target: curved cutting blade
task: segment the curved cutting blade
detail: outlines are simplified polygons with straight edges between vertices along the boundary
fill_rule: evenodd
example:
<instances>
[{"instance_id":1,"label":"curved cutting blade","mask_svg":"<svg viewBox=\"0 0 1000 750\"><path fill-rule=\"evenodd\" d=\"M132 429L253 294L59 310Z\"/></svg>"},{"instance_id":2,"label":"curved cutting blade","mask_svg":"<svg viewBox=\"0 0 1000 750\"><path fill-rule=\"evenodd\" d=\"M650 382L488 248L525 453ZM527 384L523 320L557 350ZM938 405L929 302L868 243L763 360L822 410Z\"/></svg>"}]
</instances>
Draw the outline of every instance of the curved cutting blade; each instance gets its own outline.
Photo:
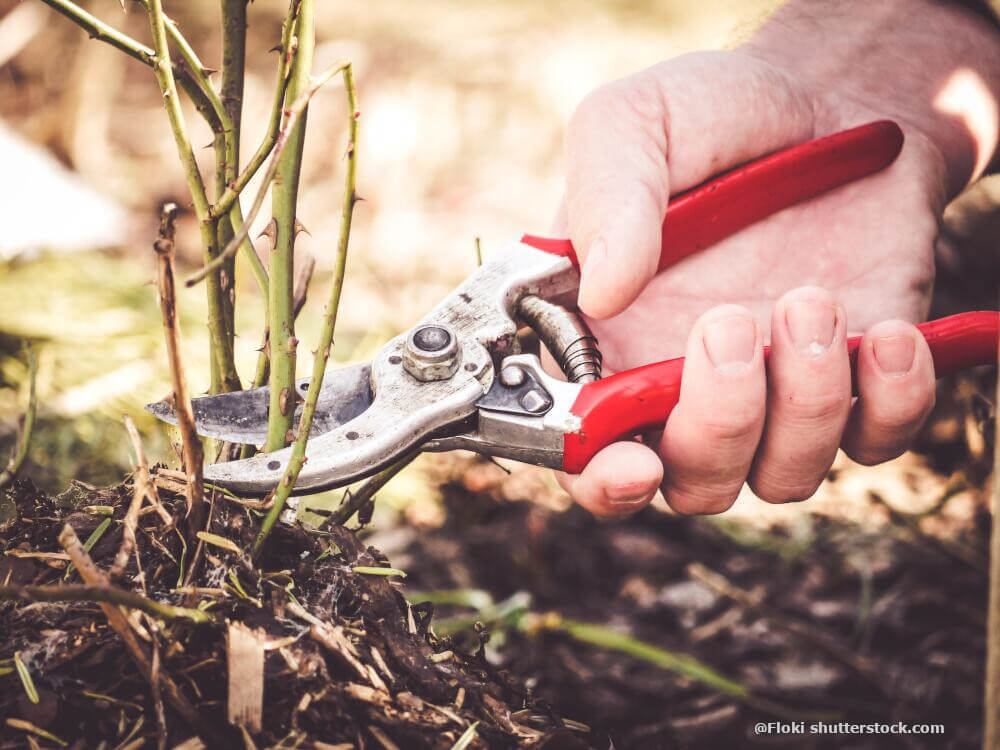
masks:
<instances>
[{"instance_id":1,"label":"curved cutting blade","mask_svg":"<svg viewBox=\"0 0 1000 750\"><path fill-rule=\"evenodd\" d=\"M254 389L192 399L192 405L198 434L228 442L260 445L266 442L269 401L269 387ZM318 401L311 434L317 436L330 431L357 417L371 405L370 364L362 363L326 372ZM177 422L173 404L166 400L146 405L146 410L163 421L173 424ZM305 398L310 379L306 378L295 382L300 397ZM298 424L301 407L300 402L293 423Z\"/></svg>"},{"instance_id":2,"label":"curved cutting blade","mask_svg":"<svg viewBox=\"0 0 1000 750\"><path fill-rule=\"evenodd\" d=\"M401 364L405 334L392 340L376 354L372 364L373 399L369 407L349 421L321 435L311 434L305 446L305 460L294 489L294 494L307 494L346 485L370 476L393 461L425 443L432 433L465 420L475 412L475 402L484 394L483 380L492 383L492 363L487 349L473 339L467 337L462 343L462 366L447 380L421 382L409 375ZM262 495L272 490L285 474L293 449L290 447L241 460L207 466L204 473L205 480L242 494Z\"/></svg>"}]
</instances>

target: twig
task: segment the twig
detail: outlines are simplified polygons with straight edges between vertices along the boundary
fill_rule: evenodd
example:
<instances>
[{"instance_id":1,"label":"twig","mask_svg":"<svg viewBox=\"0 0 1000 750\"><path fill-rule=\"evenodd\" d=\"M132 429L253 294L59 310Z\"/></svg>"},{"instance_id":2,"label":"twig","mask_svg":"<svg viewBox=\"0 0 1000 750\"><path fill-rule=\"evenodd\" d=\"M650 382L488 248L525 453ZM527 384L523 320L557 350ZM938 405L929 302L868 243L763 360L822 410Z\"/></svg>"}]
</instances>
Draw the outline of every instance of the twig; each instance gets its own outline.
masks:
<instances>
[{"instance_id":1,"label":"twig","mask_svg":"<svg viewBox=\"0 0 1000 750\"><path fill-rule=\"evenodd\" d=\"M347 63L342 67L345 90L347 95L349 119L346 175L336 261L333 280L314 361L311 385L307 393L287 469L275 492L275 502L265 518L253 548L253 557L257 556L284 507L304 463L306 443L310 434L317 403L330 353L344 279L354 206L356 201L356 169L358 120L357 101L351 64ZM274 380L274 362L272 358L272 411L274 407L274 394L280 384ZM272 357L275 349L272 342ZM274 330L272 317L272 335Z\"/></svg>"},{"instance_id":2,"label":"twig","mask_svg":"<svg viewBox=\"0 0 1000 750\"><path fill-rule=\"evenodd\" d=\"M749 610L754 611L775 625L797 636L822 648L830 654L856 670L859 674L880 686L879 676L874 665L870 660L841 643L833 636L812 624L803 623L764 605L759 597L735 585L723 576L694 561L687 566L687 571L690 576L703 583L718 593L731 599Z\"/></svg>"},{"instance_id":3,"label":"twig","mask_svg":"<svg viewBox=\"0 0 1000 750\"><path fill-rule=\"evenodd\" d=\"M282 28L281 39L278 49L279 53L279 62L276 88L267 131L260 145L243 170L232 184L228 185L225 192L217 198L211 212L214 217L219 217L229 212L243 190L270 154L278 139L286 93L297 46L297 41L293 33L301 0L291 0Z\"/></svg>"},{"instance_id":4,"label":"twig","mask_svg":"<svg viewBox=\"0 0 1000 750\"><path fill-rule=\"evenodd\" d=\"M121 576L136 545L136 538L135 531L138 520L138 515L144 498L149 489L150 484L148 468L140 437L131 418L126 416L125 421L126 428L130 436L136 455L136 460L134 470L134 481L133 496L123 521L123 536L121 544L109 572L110 579L115 580Z\"/></svg>"},{"instance_id":5,"label":"twig","mask_svg":"<svg viewBox=\"0 0 1000 750\"><path fill-rule=\"evenodd\" d=\"M27 408L20 426L18 440L15 448L4 471L0 473L0 488L4 487L12 481L19 471L27 455L29 445L34 426L37 408L36 386L37 374L37 359L33 348L27 347L29 390Z\"/></svg>"},{"instance_id":6,"label":"twig","mask_svg":"<svg viewBox=\"0 0 1000 750\"><path fill-rule=\"evenodd\" d=\"M994 437L993 479L991 493L992 527L990 547L988 607L986 641L984 715L983 744L984 750L1000 750L1000 439ZM997 382L997 394L1000 398L1000 378Z\"/></svg>"},{"instance_id":7,"label":"twig","mask_svg":"<svg viewBox=\"0 0 1000 750\"><path fill-rule=\"evenodd\" d=\"M153 509L168 528L174 524L174 519L162 504L156 485L152 480L149 470L149 465L145 455L140 436L131 419L127 417L125 423L136 454L136 466L135 470L141 474L146 487L146 492L145 496ZM179 472L183 478L183 473Z\"/></svg>"},{"instance_id":8,"label":"twig","mask_svg":"<svg viewBox=\"0 0 1000 750\"><path fill-rule=\"evenodd\" d=\"M164 106L170 123L179 157L184 169L200 231L206 259L211 260L216 254L217 245L216 226L209 214L209 204L204 184L187 132L177 92L168 46L165 20L162 8L162 0L148 0L148 12L156 59L153 67L163 96ZM234 363L232 341L226 326L226 302L220 279L217 275L212 279L208 295L208 325L212 343L213 379L213 392L239 390L240 386Z\"/></svg>"},{"instance_id":9,"label":"twig","mask_svg":"<svg viewBox=\"0 0 1000 750\"><path fill-rule=\"evenodd\" d=\"M159 236L154 246L157 256L160 303L173 388L174 404L182 440L184 467L187 478L187 507L192 532L200 530L204 512L203 485L203 448L197 434L181 356L179 323L176 311L173 264L174 256L174 221L177 209L176 204L168 203L162 209Z\"/></svg>"},{"instance_id":10,"label":"twig","mask_svg":"<svg viewBox=\"0 0 1000 750\"><path fill-rule=\"evenodd\" d=\"M344 524L359 510L363 507L396 475L414 460L419 453L418 451L404 457L373 476L355 492L350 495L341 506L337 508L323 524L323 526Z\"/></svg>"},{"instance_id":11,"label":"twig","mask_svg":"<svg viewBox=\"0 0 1000 750\"><path fill-rule=\"evenodd\" d=\"M66 584L37 586L27 585L0 585L0 600L16 600L32 602L42 601L49 602L84 601L114 604L142 611L152 616L168 620L185 620L198 624L206 624L215 622L214 617L204 611L165 604L117 587L97 585Z\"/></svg>"},{"instance_id":12,"label":"twig","mask_svg":"<svg viewBox=\"0 0 1000 750\"><path fill-rule=\"evenodd\" d=\"M149 67L156 67L156 51L126 35L97 18L69 0L40 0L85 30L90 37L108 44ZM173 65L174 76L214 132L220 125L215 109L206 94L189 73L178 66Z\"/></svg>"},{"instance_id":13,"label":"twig","mask_svg":"<svg viewBox=\"0 0 1000 750\"><path fill-rule=\"evenodd\" d=\"M152 664L146 649L138 640L123 611L111 603L98 602L111 628L119 635L142 676L151 684L153 677ZM180 691L176 684L164 671L160 669L159 678L164 696L181 717L204 738L224 746L226 739L209 724L203 721L197 711ZM72 527L66 523L59 536L59 542L76 566L87 585L106 588L110 585L106 575L98 569L83 547Z\"/></svg>"},{"instance_id":14,"label":"twig","mask_svg":"<svg viewBox=\"0 0 1000 750\"><path fill-rule=\"evenodd\" d=\"M191 287L197 284L220 267L224 258L234 255L240 249L240 244L248 237L251 226L259 213L277 170L278 163L289 141L289 132L297 123L312 96L335 75L344 71L351 63L343 61L334 65L314 80L311 86L285 111L287 116L285 123L280 132L261 184L242 227L224 249L210 262L187 278L185 285Z\"/></svg>"}]
</instances>

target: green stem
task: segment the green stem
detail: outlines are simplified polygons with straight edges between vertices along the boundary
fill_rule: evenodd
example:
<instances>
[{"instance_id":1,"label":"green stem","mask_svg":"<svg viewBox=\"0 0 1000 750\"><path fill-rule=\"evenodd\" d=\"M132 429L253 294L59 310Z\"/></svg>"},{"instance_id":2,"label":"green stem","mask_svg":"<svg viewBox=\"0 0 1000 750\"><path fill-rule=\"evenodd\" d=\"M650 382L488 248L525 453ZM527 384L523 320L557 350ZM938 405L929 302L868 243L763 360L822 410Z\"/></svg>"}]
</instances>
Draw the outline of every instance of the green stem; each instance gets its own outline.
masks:
<instances>
[{"instance_id":1,"label":"green stem","mask_svg":"<svg viewBox=\"0 0 1000 750\"><path fill-rule=\"evenodd\" d=\"M269 318L271 371L268 433L266 450L273 451L285 447L292 426L295 408L296 339L294 335L293 305L294 283L294 246L298 190L308 112L307 106L289 133L288 146L279 159L272 191L272 210L275 232L273 247L270 256ZM309 89L315 39L314 16L315 0L302 0L296 25L297 47L285 100L290 104Z\"/></svg>"},{"instance_id":2,"label":"green stem","mask_svg":"<svg viewBox=\"0 0 1000 750\"><path fill-rule=\"evenodd\" d=\"M194 286L219 268L224 260L235 254L247 238L250 226L259 213L272 182L276 182L281 160L290 141L289 136L303 114L312 96L331 78L338 73L342 73L348 62L339 62L324 72L313 81L308 89L297 98L294 103L285 109L286 120L273 149L270 162L261 181L261 184L242 227L218 256L189 277L186 282L187 287Z\"/></svg>"},{"instance_id":3,"label":"green stem","mask_svg":"<svg viewBox=\"0 0 1000 750\"><path fill-rule=\"evenodd\" d=\"M222 32L221 118L223 123L222 137L216 136L216 164L214 194L216 200L224 193L227 187L235 178L239 170L239 151L244 84L246 35L246 0L221 0ZM235 331L235 258L224 260L218 275L225 320L227 344L231 349L234 345ZM219 248L225 247L234 236L235 230L230 216L218 216L217 239ZM250 252L256 259L256 254L251 247Z\"/></svg>"},{"instance_id":4,"label":"green stem","mask_svg":"<svg viewBox=\"0 0 1000 750\"><path fill-rule=\"evenodd\" d=\"M0 600L17 600L31 602L53 602L76 601L103 602L140 610L153 616L168 620L185 619L200 625L215 622L215 618L208 613L200 610L175 606L155 601L144 596L119 588L104 586L70 584L68 585L0 585Z\"/></svg>"},{"instance_id":5,"label":"green stem","mask_svg":"<svg viewBox=\"0 0 1000 750\"><path fill-rule=\"evenodd\" d=\"M332 344L346 268L347 255L354 207L356 200L356 165L358 120L357 101L352 68L349 62L343 69L343 79L347 97L349 122L345 186L334 276L314 361L311 384L306 397L287 469L275 492L274 503L264 521L253 548L253 556L259 554L274 524L279 517L304 464L306 443L310 432ZM274 396L279 387L275 377L275 333L278 327L271 325L272 372L271 377L271 413L274 414ZM307 10L303 3L303 14Z\"/></svg>"},{"instance_id":6,"label":"green stem","mask_svg":"<svg viewBox=\"0 0 1000 750\"><path fill-rule=\"evenodd\" d=\"M279 62L275 94L265 137L249 161L246 167L217 199L212 208L212 216L221 216L233 207L242 191L264 163L277 141L280 130L282 115L291 74L292 64L296 53L297 41L293 34L302 0L291 0L288 12L282 26L281 40L279 48Z\"/></svg>"},{"instance_id":7,"label":"green stem","mask_svg":"<svg viewBox=\"0 0 1000 750\"><path fill-rule=\"evenodd\" d=\"M214 257L218 248L216 223L211 219L205 186L196 161L187 132L178 96L168 47L166 25L161 0L148 0L149 19L156 57L153 67L163 96L164 104L174 137L179 157L185 172L201 234L202 244L207 261ZM225 298L218 274L208 283L208 324L213 358L215 365L212 392L239 390L240 386L233 356L233 349L228 342L225 313L226 307Z\"/></svg>"},{"instance_id":8,"label":"green stem","mask_svg":"<svg viewBox=\"0 0 1000 750\"><path fill-rule=\"evenodd\" d=\"M19 438L15 449L4 471L0 473L0 488L4 487L16 477L27 455L29 445L35 422L37 402L36 391L37 369L37 359L34 351L30 346L27 350L28 362L29 393L27 406Z\"/></svg>"}]
</instances>

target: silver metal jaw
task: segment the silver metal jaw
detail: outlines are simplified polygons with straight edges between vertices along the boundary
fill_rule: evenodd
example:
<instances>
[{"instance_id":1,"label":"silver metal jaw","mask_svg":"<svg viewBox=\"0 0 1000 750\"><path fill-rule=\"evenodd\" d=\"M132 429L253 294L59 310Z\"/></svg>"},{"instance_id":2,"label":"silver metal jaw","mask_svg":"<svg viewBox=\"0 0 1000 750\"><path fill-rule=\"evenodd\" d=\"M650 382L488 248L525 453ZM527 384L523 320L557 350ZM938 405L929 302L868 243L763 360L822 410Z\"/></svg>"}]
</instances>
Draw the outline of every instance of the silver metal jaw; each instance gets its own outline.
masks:
<instances>
[{"instance_id":1,"label":"silver metal jaw","mask_svg":"<svg viewBox=\"0 0 1000 750\"><path fill-rule=\"evenodd\" d=\"M382 347L371 362L371 403L362 413L308 440L305 464L296 483L295 494L316 492L347 484L369 476L406 453L477 415L477 402L492 389L495 373L494 363L513 353L517 328L515 316L519 300L528 294L558 300L574 293L580 278L569 260L517 242L510 250L480 267L409 331L395 338ZM490 414L467 441L480 444L498 456L514 452L523 460L550 464L561 460L561 447L547 429L518 424L516 415L495 418ZM291 455L290 447L244 460L207 466L205 480L248 494L266 494L281 481ZM443 329L454 337L454 352L438 359L414 351L415 335L421 329ZM545 379L536 359L523 365ZM434 335L427 338L428 354L433 347ZM530 444L529 433L543 442ZM537 423L538 416L522 418Z\"/></svg>"},{"instance_id":2,"label":"silver metal jaw","mask_svg":"<svg viewBox=\"0 0 1000 750\"><path fill-rule=\"evenodd\" d=\"M565 434L580 432L580 418L572 414L571 408L583 386L554 378L544 371L537 356L526 354L504 358L502 369L517 368L526 375L526 383L512 387L497 382L488 396L499 392L496 401L501 401L504 390L514 392L514 398L501 405L484 397L477 404L479 410L476 428L458 435L431 440L425 446L425 450L440 451L464 449L487 455L512 459L522 462L559 469L563 466ZM542 392L548 406L541 413L524 405L525 400L521 394L528 394Z\"/></svg>"}]
</instances>

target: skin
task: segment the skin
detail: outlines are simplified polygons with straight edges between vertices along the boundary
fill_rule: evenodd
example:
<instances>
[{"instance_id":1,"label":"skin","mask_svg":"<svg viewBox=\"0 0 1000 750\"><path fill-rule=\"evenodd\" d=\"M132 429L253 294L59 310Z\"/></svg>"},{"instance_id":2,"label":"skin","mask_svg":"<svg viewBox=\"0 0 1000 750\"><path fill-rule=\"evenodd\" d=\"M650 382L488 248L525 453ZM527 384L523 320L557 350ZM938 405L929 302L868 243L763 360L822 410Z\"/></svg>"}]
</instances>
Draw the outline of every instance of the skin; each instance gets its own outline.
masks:
<instances>
[{"instance_id":1,"label":"skin","mask_svg":"<svg viewBox=\"0 0 1000 750\"><path fill-rule=\"evenodd\" d=\"M934 247L945 204L986 169L997 147L997 98L1000 88L1000 35L990 23L949 3L904 0L884 2L792 0L738 49L678 57L594 91L582 102L568 126L566 188L553 230L572 239L583 264L578 305L601 344L608 373L675 356L686 356L680 400L661 435L611 445L595 456L580 476L559 475L561 484L583 505L599 516L626 516L647 504L659 488L674 510L687 514L722 512L731 505L745 482L768 503L804 500L816 492L840 447L860 463L873 464L899 456L912 440L934 404L934 370L927 344L912 323L926 317L934 274ZM656 276L661 221L670 197L746 160L813 138L884 117L898 121L907 136L903 152L890 169L767 219ZM852 399L845 338L860 332L859 399ZM761 352L765 342L774 348L766 372Z\"/></svg>"}]
</instances>

